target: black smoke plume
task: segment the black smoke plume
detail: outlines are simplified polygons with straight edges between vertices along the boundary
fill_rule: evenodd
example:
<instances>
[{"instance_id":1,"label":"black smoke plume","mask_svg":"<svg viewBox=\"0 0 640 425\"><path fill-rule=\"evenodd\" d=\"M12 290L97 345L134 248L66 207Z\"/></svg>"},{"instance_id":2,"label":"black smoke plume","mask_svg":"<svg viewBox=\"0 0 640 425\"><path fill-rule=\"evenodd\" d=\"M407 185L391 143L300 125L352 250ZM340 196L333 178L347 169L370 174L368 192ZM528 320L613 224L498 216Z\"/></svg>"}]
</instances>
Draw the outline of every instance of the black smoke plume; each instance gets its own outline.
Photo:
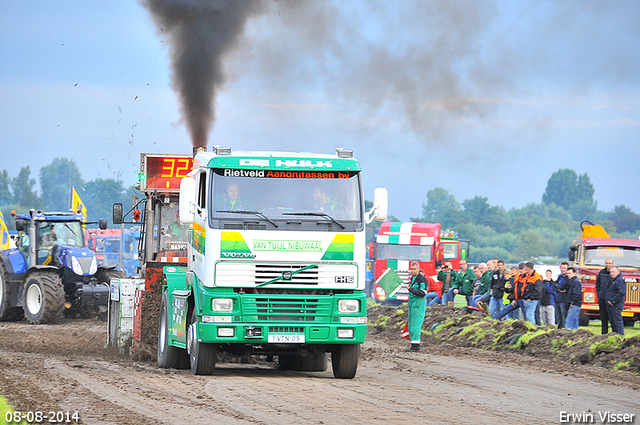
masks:
<instances>
[{"instance_id":1,"label":"black smoke plume","mask_svg":"<svg viewBox=\"0 0 640 425\"><path fill-rule=\"evenodd\" d=\"M224 57L238 45L248 18L261 10L262 5L260 1L241 0L141 0L142 5L149 10L157 26L160 36L168 38L172 71L172 85L180 99L182 118L186 124L194 147L206 147L209 133L215 120L215 100L217 92L226 81L223 64Z\"/></svg>"}]
</instances>

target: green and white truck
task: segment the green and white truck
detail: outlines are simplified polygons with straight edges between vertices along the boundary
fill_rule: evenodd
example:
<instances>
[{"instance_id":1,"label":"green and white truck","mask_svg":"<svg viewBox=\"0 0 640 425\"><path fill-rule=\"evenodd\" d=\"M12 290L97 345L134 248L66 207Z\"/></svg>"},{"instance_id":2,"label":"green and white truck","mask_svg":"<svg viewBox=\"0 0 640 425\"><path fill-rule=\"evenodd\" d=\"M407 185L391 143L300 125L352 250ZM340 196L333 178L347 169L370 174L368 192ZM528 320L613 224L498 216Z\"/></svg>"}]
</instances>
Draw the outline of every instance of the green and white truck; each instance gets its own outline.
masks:
<instances>
[{"instance_id":1,"label":"green and white truck","mask_svg":"<svg viewBox=\"0 0 640 425\"><path fill-rule=\"evenodd\" d=\"M188 267L164 267L168 283L163 289L158 344L158 360L160 367L190 367L193 374L213 374L218 353L224 351L237 356L277 356L281 370L326 371L329 352L335 378L353 378L356 374L361 344L365 341L367 326L365 284L365 224L375 219L384 220L387 214L387 191L381 188L374 190L374 207L365 213L360 164L353 158L352 151L337 149L334 155L302 153L233 151L226 147L214 147L212 151L194 150L193 169L180 183L179 221L188 227Z\"/></svg>"}]
</instances>

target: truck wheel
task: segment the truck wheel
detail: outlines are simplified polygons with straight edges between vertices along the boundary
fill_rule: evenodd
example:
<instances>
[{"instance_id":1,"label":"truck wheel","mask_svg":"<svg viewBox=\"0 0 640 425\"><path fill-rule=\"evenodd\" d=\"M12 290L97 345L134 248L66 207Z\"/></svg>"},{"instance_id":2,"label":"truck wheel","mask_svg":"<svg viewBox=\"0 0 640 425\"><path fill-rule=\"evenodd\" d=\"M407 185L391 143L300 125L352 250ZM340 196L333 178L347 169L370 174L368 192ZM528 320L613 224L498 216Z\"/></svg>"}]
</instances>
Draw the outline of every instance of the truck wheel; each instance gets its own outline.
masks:
<instances>
[{"instance_id":1,"label":"truck wheel","mask_svg":"<svg viewBox=\"0 0 640 425\"><path fill-rule=\"evenodd\" d=\"M168 296L165 290L163 294L160 311L158 339L158 350L157 354L158 360L158 366L161 368L166 368L185 369L189 367L189 357L186 351L177 347L168 345L168 320L169 316L168 307Z\"/></svg>"},{"instance_id":2,"label":"truck wheel","mask_svg":"<svg viewBox=\"0 0 640 425\"><path fill-rule=\"evenodd\" d=\"M584 310L580 310L579 314L578 323L579 321L579 326L589 326L590 318L589 316L585 314Z\"/></svg>"},{"instance_id":3,"label":"truck wheel","mask_svg":"<svg viewBox=\"0 0 640 425\"><path fill-rule=\"evenodd\" d=\"M217 345L210 343L203 343L198 341L197 328L197 317L194 309L190 323L187 329L187 345L190 367L192 374L197 375L210 375L214 372L217 359Z\"/></svg>"},{"instance_id":4,"label":"truck wheel","mask_svg":"<svg viewBox=\"0 0 640 425\"><path fill-rule=\"evenodd\" d=\"M338 345L334 346L331 357L333 373L335 378L344 379L353 379L357 370L359 354L360 354L360 344L349 344L347 345Z\"/></svg>"},{"instance_id":5,"label":"truck wheel","mask_svg":"<svg viewBox=\"0 0 640 425\"><path fill-rule=\"evenodd\" d=\"M23 310L19 307L11 307L11 295L7 278L7 270L0 260L0 320L19 320L23 315Z\"/></svg>"},{"instance_id":6,"label":"truck wheel","mask_svg":"<svg viewBox=\"0 0 640 425\"><path fill-rule=\"evenodd\" d=\"M62 317L64 308L65 296L64 287L61 278L56 273L46 272L36 272L29 275L24 286L24 313L26 318L31 324L52 323L58 322Z\"/></svg>"}]
</instances>

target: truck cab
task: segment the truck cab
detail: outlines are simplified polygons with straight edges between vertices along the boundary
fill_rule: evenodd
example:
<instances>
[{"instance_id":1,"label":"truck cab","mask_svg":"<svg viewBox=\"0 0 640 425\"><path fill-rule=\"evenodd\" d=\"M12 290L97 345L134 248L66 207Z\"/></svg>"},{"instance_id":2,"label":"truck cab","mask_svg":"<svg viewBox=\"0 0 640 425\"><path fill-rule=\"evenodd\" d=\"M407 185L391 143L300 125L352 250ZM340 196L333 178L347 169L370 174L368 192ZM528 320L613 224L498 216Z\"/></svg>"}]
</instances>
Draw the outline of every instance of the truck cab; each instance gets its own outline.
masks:
<instances>
[{"instance_id":1,"label":"truck cab","mask_svg":"<svg viewBox=\"0 0 640 425\"><path fill-rule=\"evenodd\" d=\"M605 267L605 260L611 257L615 266L619 268L627 286L625 303L622 313L625 324L629 325L640 319L640 240L634 240L615 238L611 238L601 226L586 221L581 224L583 237L575 240L570 248L569 255L570 265L576 268L578 277L582 284L583 300L579 321L581 326L587 326L590 320L599 318L599 304L595 286L597 274Z\"/></svg>"}]
</instances>

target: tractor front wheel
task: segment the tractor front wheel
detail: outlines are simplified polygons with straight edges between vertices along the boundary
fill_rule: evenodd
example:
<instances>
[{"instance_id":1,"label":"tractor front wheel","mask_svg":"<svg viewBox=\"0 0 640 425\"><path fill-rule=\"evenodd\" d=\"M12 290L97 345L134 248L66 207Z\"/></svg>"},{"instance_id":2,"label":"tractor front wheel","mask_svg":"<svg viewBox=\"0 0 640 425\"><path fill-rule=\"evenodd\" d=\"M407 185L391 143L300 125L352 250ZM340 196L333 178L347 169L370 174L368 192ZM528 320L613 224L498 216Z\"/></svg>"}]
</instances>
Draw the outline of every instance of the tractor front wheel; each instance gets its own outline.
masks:
<instances>
[{"instance_id":1,"label":"tractor front wheel","mask_svg":"<svg viewBox=\"0 0 640 425\"><path fill-rule=\"evenodd\" d=\"M24 313L26 318L31 324L54 323L58 322L63 316L65 297L64 287L61 279L58 274L51 272L33 272L27 279L24 286Z\"/></svg>"}]
</instances>

